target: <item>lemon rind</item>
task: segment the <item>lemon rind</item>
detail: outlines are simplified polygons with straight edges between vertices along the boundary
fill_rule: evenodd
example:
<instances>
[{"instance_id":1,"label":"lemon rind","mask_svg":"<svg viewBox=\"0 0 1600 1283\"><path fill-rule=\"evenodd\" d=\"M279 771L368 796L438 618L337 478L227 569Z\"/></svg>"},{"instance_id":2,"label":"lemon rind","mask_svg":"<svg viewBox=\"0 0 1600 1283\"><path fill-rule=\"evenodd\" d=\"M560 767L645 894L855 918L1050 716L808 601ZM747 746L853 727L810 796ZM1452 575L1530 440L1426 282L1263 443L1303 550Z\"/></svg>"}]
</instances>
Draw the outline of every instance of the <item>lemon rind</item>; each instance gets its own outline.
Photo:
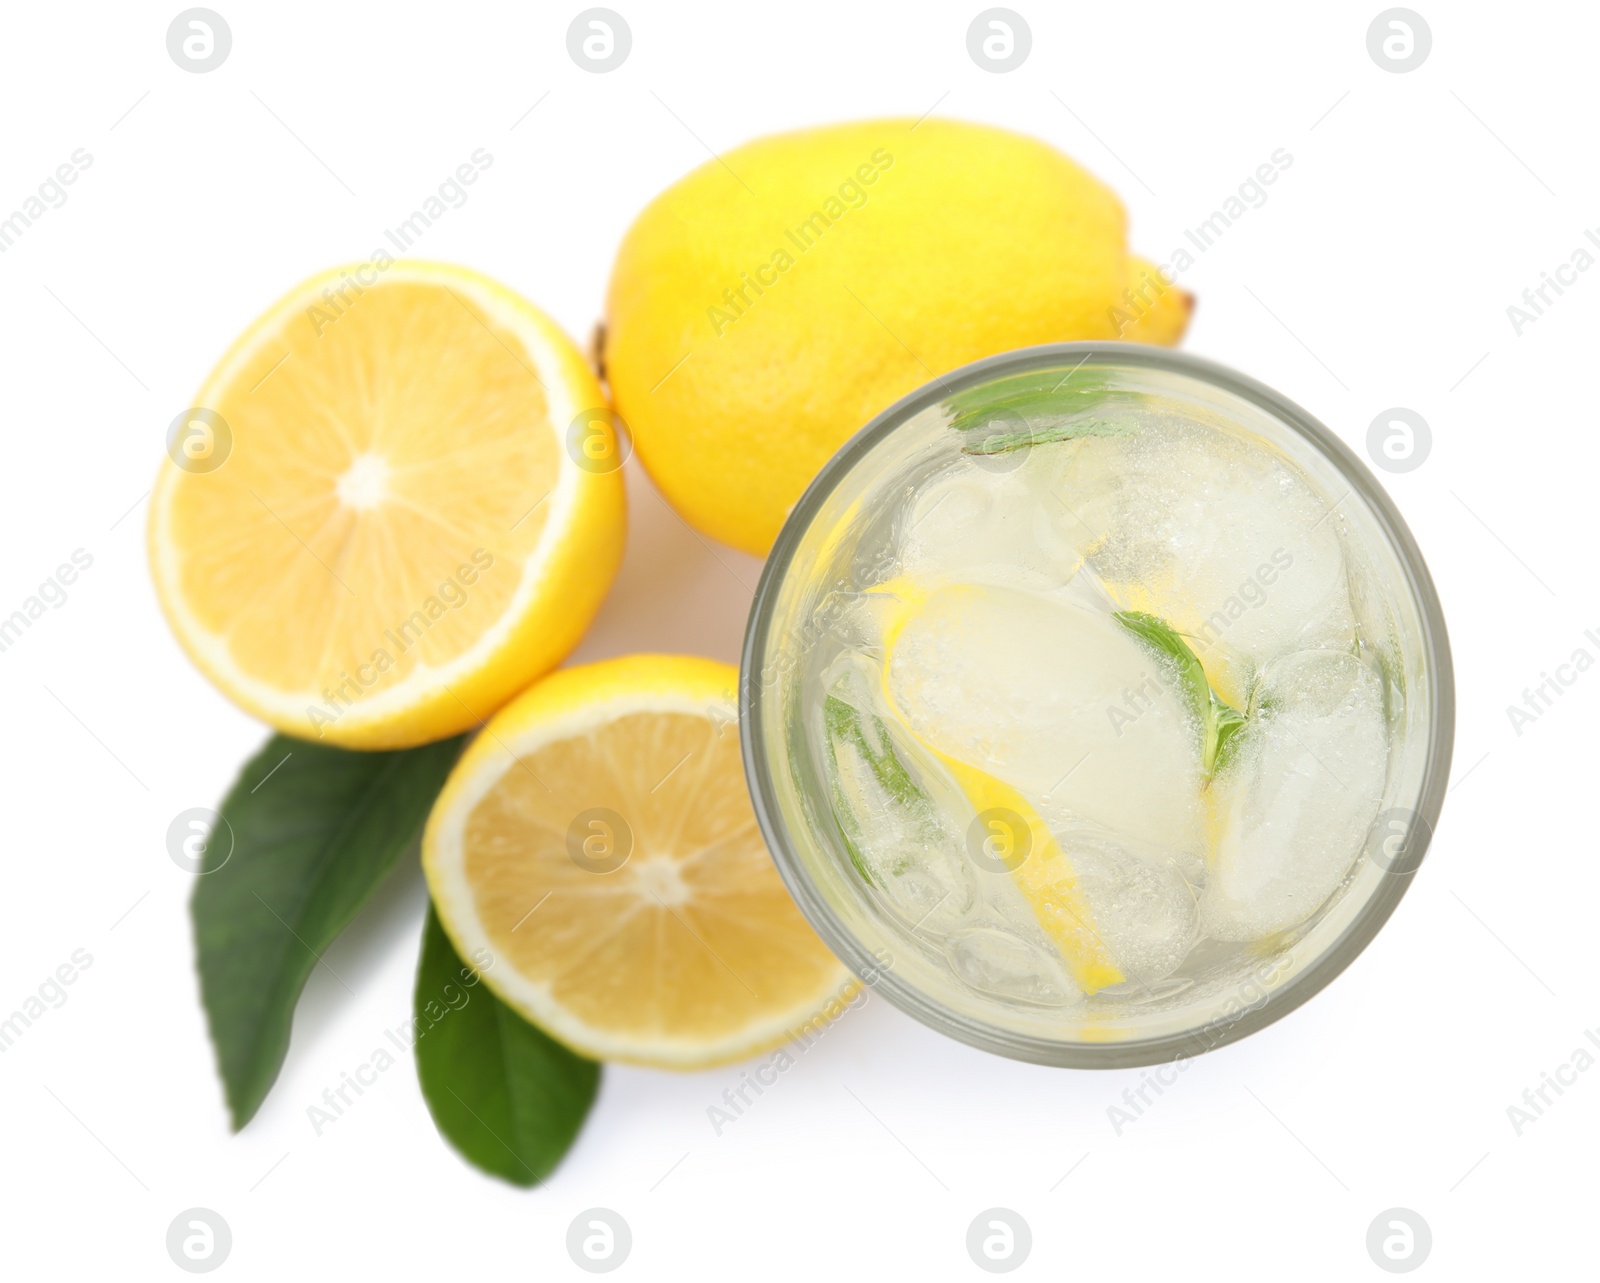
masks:
<instances>
[{"instance_id":1,"label":"lemon rind","mask_svg":"<svg viewBox=\"0 0 1600 1283\"><path fill-rule=\"evenodd\" d=\"M423 867L440 921L461 956L481 966L484 980L501 1000L571 1049L591 1058L685 1071L736 1062L778 1047L812 1024L833 1000L842 1005L856 993L856 983L841 962L814 995L714 1041L626 1036L579 1019L552 997L550 987L503 965L476 910L474 893L465 873L463 835L468 816L518 759L558 740L583 735L623 715L638 713L685 714L720 719L723 734L737 734L736 668L693 657L631 656L552 674L502 711L464 754L433 809L423 838Z\"/></svg>"},{"instance_id":2,"label":"lemon rind","mask_svg":"<svg viewBox=\"0 0 1600 1283\"><path fill-rule=\"evenodd\" d=\"M188 608L180 587L180 555L171 537L169 501L174 483L187 474L165 459L152 494L148 534L151 564L161 605L183 647L204 674L248 711L289 734L359 747L393 747L425 742L480 723L505 696L560 661L578 641L620 562L624 520L620 473L588 473L566 453L565 427L580 411L604 403L599 386L563 332L536 307L489 277L447 264L403 260L386 269L384 284L407 282L442 285L464 294L489 317L519 336L546 392L548 425L556 438L558 471L547 520L523 564L522 578L501 616L468 648L444 665L419 664L403 681L366 697L321 729L307 711L324 703L320 690L287 691L242 672L231 658L226 639L202 625ZM612 527L611 536L584 550L587 573L601 582L591 604L541 668L509 681L482 680L528 626L541 601L559 596L563 552L585 504L595 505L599 528ZM320 289L349 270L335 268L300 283L249 326L209 375L195 402L204 406L237 378L266 335L279 329L286 316L321 298Z\"/></svg>"}]
</instances>

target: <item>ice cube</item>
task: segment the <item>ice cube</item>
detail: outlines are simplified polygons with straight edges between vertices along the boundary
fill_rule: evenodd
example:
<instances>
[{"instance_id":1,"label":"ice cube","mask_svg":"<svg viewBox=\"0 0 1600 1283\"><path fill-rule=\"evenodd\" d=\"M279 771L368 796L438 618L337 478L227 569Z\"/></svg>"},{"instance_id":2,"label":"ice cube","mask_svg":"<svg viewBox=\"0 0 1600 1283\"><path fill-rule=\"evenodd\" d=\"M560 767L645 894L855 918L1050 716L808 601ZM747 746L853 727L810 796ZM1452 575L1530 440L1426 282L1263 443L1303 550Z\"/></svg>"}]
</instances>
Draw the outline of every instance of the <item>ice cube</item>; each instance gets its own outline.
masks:
<instances>
[{"instance_id":1,"label":"ice cube","mask_svg":"<svg viewBox=\"0 0 1600 1283\"><path fill-rule=\"evenodd\" d=\"M926 582L998 582L1030 587L1051 587L1067 582L1082 565L1090 532L1073 529L1064 509L1031 480L1032 459L1021 460L1016 471L996 472L964 455L920 489L907 511L901 541L901 574Z\"/></svg>"},{"instance_id":2,"label":"ice cube","mask_svg":"<svg viewBox=\"0 0 1600 1283\"><path fill-rule=\"evenodd\" d=\"M888 657L888 682L897 709L914 731L937 750L991 774L1021 792L1042 814L1092 822L1134 842L1168 851L1199 851L1200 731L1166 666L1107 613L1061 595L1047 596L998 587L950 586L902 605L903 625Z\"/></svg>"},{"instance_id":3,"label":"ice cube","mask_svg":"<svg viewBox=\"0 0 1600 1283\"><path fill-rule=\"evenodd\" d=\"M922 776L902 743L896 741L874 698L872 682L859 668L847 667L833 682L823 708L831 805L849 856L862 877L906 924L934 936L951 929L975 902L975 885L964 855L963 838Z\"/></svg>"},{"instance_id":4,"label":"ice cube","mask_svg":"<svg viewBox=\"0 0 1600 1283\"><path fill-rule=\"evenodd\" d=\"M1374 669L1350 653L1312 649L1280 658L1263 671L1247 724L1239 734L1230 762L1211 784L1218 838L1200 908L1201 930L1227 942L1251 940L1297 925L1312 915L1338 888L1359 852L1382 795L1388 765L1381 679Z\"/></svg>"},{"instance_id":5,"label":"ice cube","mask_svg":"<svg viewBox=\"0 0 1600 1283\"><path fill-rule=\"evenodd\" d=\"M1182 962L1196 938L1198 920L1197 895L1175 859L1139 855L1107 838L1080 829L1056 828L1055 835L1078 877L1078 884L1091 909L1095 932L1125 976L1142 987L1152 985L1172 973Z\"/></svg>"},{"instance_id":6,"label":"ice cube","mask_svg":"<svg viewBox=\"0 0 1600 1283\"><path fill-rule=\"evenodd\" d=\"M960 930L945 943L945 954L953 971L962 981L979 992L1011 1000L1051 1006L1065 1006L1081 1002L1084 996L1053 951L1028 942L1007 931L981 925Z\"/></svg>"},{"instance_id":7,"label":"ice cube","mask_svg":"<svg viewBox=\"0 0 1600 1283\"><path fill-rule=\"evenodd\" d=\"M1241 708L1259 668L1292 649L1344 646L1354 634L1343 551L1331 505L1294 466L1271 451L1205 425L1152 413L1129 435L1075 443L1080 448L1056 455L1034 451L1050 470L1038 480L1056 489L1081 522L1096 532L1087 560L1120 607L1153 613L1187 636L1222 698Z\"/></svg>"}]
</instances>

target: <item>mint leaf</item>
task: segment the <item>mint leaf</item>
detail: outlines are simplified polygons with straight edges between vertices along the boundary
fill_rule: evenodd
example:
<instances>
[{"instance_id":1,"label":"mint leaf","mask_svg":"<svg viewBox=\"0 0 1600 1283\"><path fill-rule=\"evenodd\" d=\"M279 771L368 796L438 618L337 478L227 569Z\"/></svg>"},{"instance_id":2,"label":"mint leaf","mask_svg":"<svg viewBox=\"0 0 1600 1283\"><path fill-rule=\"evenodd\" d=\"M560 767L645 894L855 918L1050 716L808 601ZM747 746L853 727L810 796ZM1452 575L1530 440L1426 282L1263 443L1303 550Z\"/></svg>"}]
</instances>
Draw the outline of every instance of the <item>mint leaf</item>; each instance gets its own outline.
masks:
<instances>
[{"instance_id":1,"label":"mint leaf","mask_svg":"<svg viewBox=\"0 0 1600 1283\"><path fill-rule=\"evenodd\" d=\"M1183 691L1183 695L1202 728L1208 728L1211 720L1209 710L1212 693L1202 665L1180 634L1159 617L1140 611L1114 612L1114 618L1156 653L1174 663Z\"/></svg>"},{"instance_id":2,"label":"mint leaf","mask_svg":"<svg viewBox=\"0 0 1600 1283\"><path fill-rule=\"evenodd\" d=\"M880 774L863 746L858 712L846 702L830 695L825 700L824 710L828 775L834 817L838 823L845 848L857 873L870 885L881 885L865 857L866 838L844 785L844 766L839 760L840 744L846 744L860 752L876 776Z\"/></svg>"},{"instance_id":3,"label":"mint leaf","mask_svg":"<svg viewBox=\"0 0 1600 1283\"><path fill-rule=\"evenodd\" d=\"M825 700L825 725L831 739L837 737L850 741L861 753L878 781L894 800L903 804L929 804L928 797L912 778L895 752L886 724L874 714L870 714L872 732L869 737L868 724L862 712L849 702L830 694Z\"/></svg>"},{"instance_id":4,"label":"mint leaf","mask_svg":"<svg viewBox=\"0 0 1600 1283\"><path fill-rule=\"evenodd\" d=\"M1215 746L1209 770L1212 775L1220 774L1232 760L1242 742L1241 732L1249 722L1245 714L1213 697L1216 718L1215 729Z\"/></svg>"},{"instance_id":5,"label":"mint leaf","mask_svg":"<svg viewBox=\"0 0 1600 1283\"><path fill-rule=\"evenodd\" d=\"M987 456L1005 453L1021 448L1091 437L1108 437L1133 435L1128 427L1103 419L1081 418L1076 420L1011 432L1000 432L963 445L962 453Z\"/></svg>"},{"instance_id":6,"label":"mint leaf","mask_svg":"<svg viewBox=\"0 0 1600 1283\"><path fill-rule=\"evenodd\" d=\"M440 1134L477 1168L520 1187L534 1186L552 1172L575 1140L598 1090L601 1066L562 1046L496 998L474 968L462 963L430 904L423 942L414 1001L417 1035L414 1057L423 1094Z\"/></svg>"},{"instance_id":7,"label":"mint leaf","mask_svg":"<svg viewBox=\"0 0 1600 1283\"><path fill-rule=\"evenodd\" d=\"M1174 665L1182 689L1181 696L1189 706L1201 731L1203 767L1208 776L1216 774L1230 760L1239 732L1247 722L1246 715L1218 698L1212 689L1203 667L1181 635L1162 619L1146 612L1123 611L1114 613L1114 618L1156 654Z\"/></svg>"},{"instance_id":8,"label":"mint leaf","mask_svg":"<svg viewBox=\"0 0 1600 1283\"><path fill-rule=\"evenodd\" d=\"M856 806L863 799L853 798L846 782L846 763L840 761L841 748L855 751L861 758L876 785L883 791L882 805L899 812L916 828L934 832L932 801L907 770L896 751L886 723L874 713L864 712L847 700L830 694L825 698L824 711L828 759L827 764L833 812L852 863L867 884L882 886L882 882L863 853L870 843Z\"/></svg>"},{"instance_id":9,"label":"mint leaf","mask_svg":"<svg viewBox=\"0 0 1600 1283\"><path fill-rule=\"evenodd\" d=\"M986 456L1002 454L1026 447L1084 438L1131 435L1132 428L1114 418L1094 417L1091 412L1129 403L1130 398L1111 386L1108 374L1098 369L1032 370L961 391L945 401L953 429L972 438L962 445L963 454Z\"/></svg>"},{"instance_id":10,"label":"mint leaf","mask_svg":"<svg viewBox=\"0 0 1600 1283\"><path fill-rule=\"evenodd\" d=\"M987 425L996 414L1010 412L1025 417L1063 414L1088 408L1090 398L1099 399L1111 390L1111 375L1100 368L1066 370L1032 370L976 386L951 396L943 403L952 416L951 427L960 432Z\"/></svg>"},{"instance_id":11,"label":"mint leaf","mask_svg":"<svg viewBox=\"0 0 1600 1283\"><path fill-rule=\"evenodd\" d=\"M235 1131L252 1119L276 1079L287 1051L295 1005L317 960L418 837L428 812L463 745L459 738L402 751L360 752L274 735L245 767L220 809L229 828L211 836L191 901L201 995Z\"/></svg>"}]
</instances>

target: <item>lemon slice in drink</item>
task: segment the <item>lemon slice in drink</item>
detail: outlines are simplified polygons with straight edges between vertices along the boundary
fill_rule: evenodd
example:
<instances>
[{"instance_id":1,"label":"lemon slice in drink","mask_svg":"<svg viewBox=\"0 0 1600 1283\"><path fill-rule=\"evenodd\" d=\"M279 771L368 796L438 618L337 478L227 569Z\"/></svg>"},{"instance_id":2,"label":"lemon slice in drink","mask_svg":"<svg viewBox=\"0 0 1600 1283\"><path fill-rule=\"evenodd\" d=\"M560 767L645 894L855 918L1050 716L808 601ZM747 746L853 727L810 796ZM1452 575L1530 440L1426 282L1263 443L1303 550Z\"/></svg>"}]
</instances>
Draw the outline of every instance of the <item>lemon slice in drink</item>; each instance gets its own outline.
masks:
<instances>
[{"instance_id":1,"label":"lemon slice in drink","mask_svg":"<svg viewBox=\"0 0 1600 1283\"><path fill-rule=\"evenodd\" d=\"M568 1046L593 1057L690 1070L737 1060L776 1046L816 1019L836 1016L856 984L812 931L785 890L759 833L742 771L734 698L738 670L706 659L634 656L556 672L498 713L458 763L433 810L424 836L424 866L439 918L463 957L488 957L484 977L500 998Z\"/></svg>"},{"instance_id":2,"label":"lemon slice in drink","mask_svg":"<svg viewBox=\"0 0 1600 1283\"><path fill-rule=\"evenodd\" d=\"M896 579L868 591L885 599L886 607L881 617L883 653L882 698L899 723L949 773L989 833L984 843L991 857L1007 870L1048 938L1055 944L1074 979L1089 994L1126 979L1096 929L1093 913L1070 861L1032 804L1015 788L974 763L952 756L921 734L897 704L889 677L894 651L903 634L927 606L931 590L908 579ZM971 591L973 610L982 610L980 591L944 587L943 592Z\"/></svg>"},{"instance_id":3,"label":"lemon slice in drink","mask_svg":"<svg viewBox=\"0 0 1600 1283\"><path fill-rule=\"evenodd\" d=\"M615 574L624 541L624 501L614 438L596 380L571 342L534 306L489 279L453 266L404 262L332 271L299 285L254 322L212 372L192 409L176 421L151 503L148 546L158 597L181 643L201 669L237 704L290 734L361 748L397 747L430 741L478 724L533 679L559 662L582 636Z\"/></svg>"}]
</instances>

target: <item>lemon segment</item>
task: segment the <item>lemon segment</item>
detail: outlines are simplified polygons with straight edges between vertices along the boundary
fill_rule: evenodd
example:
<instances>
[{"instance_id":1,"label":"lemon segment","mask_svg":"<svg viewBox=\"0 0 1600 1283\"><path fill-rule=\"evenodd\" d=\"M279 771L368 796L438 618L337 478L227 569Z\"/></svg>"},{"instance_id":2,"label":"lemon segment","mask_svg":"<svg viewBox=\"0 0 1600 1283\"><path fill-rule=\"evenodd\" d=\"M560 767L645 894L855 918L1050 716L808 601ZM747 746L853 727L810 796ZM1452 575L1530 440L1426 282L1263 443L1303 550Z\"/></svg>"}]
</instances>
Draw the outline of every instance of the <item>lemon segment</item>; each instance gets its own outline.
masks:
<instances>
[{"instance_id":1,"label":"lemon segment","mask_svg":"<svg viewBox=\"0 0 1600 1283\"><path fill-rule=\"evenodd\" d=\"M1011 871L1011 876L1051 941L1056 945L1075 980L1089 995L1125 979L1094 927L1092 911L1079 886L1072 865L1037 812L1018 791L993 776L934 750L977 813L1000 809L1020 818L1030 837L1024 858ZM1015 844L1019 835L1007 834L1008 842Z\"/></svg>"},{"instance_id":2,"label":"lemon segment","mask_svg":"<svg viewBox=\"0 0 1600 1283\"><path fill-rule=\"evenodd\" d=\"M884 702L901 726L946 769L977 814L999 809L1018 817L1029 832L1026 853L1009 873L1049 939L1055 944L1074 979L1089 995L1125 979L1095 928L1092 911L1069 860L1036 810L1018 790L986 771L942 751L915 728L898 705L888 677L896 641L930 597L930 588L901 576L866 591L891 603L882 620L883 663L881 685ZM1005 835L1014 847L1021 835L1013 833Z\"/></svg>"},{"instance_id":3,"label":"lemon segment","mask_svg":"<svg viewBox=\"0 0 1600 1283\"><path fill-rule=\"evenodd\" d=\"M788 895L761 839L744 781L734 699L738 671L727 665L686 657L636 656L556 672L497 714L459 762L433 810L424 836L424 868L441 921L463 957L488 957L485 979L501 998L562 1042L588 1056L688 1070L738 1060L776 1046L812 1021L838 1015L856 984L811 930Z\"/></svg>"},{"instance_id":4,"label":"lemon segment","mask_svg":"<svg viewBox=\"0 0 1600 1283\"><path fill-rule=\"evenodd\" d=\"M238 704L287 733L364 749L424 743L477 724L577 644L621 561L625 518L620 473L580 465L566 438L580 412L604 406L603 394L575 348L546 316L506 288L463 268L404 262L331 271L302 283L260 316L217 366L200 391L182 440L209 431L198 461L179 448L163 465L152 495L148 548L158 596L179 640L201 669Z\"/></svg>"}]
</instances>

